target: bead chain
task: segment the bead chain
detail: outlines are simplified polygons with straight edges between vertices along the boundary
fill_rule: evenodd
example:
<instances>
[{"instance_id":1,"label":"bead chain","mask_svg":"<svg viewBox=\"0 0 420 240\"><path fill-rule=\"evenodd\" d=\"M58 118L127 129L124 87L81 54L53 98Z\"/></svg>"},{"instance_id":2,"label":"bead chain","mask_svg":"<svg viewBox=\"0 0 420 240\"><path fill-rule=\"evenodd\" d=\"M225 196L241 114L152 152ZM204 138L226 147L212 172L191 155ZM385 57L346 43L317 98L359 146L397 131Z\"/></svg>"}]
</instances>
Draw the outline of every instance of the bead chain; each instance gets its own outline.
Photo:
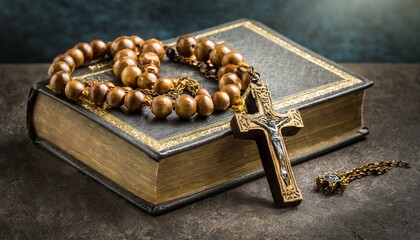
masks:
<instances>
[{"instance_id":1,"label":"bead chain","mask_svg":"<svg viewBox=\"0 0 420 240\"><path fill-rule=\"evenodd\" d=\"M110 42L106 43L100 40L94 40L89 43L84 42L76 44L73 48L55 58L49 68L48 73L50 80L48 87L56 94L64 96L73 101L84 99L88 100L97 105L107 108L119 108L125 112L138 112L145 106L150 106L153 114L158 118L166 118L174 110L179 118L188 119L196 115L206 117L210 115L215 111L223 111L230 107L237 111L242 109L241 93L247 89L251 76L250 71L252 67L245 63L242 55L237 51L232 51L224 45L217 45L211 40L204 38L197 39L192 36L186 35L179 38L175 47L163 45L159 40L151 39L145 41L137 36L121 36ZM218 82L219 90L211 96L207 89L201 88L198 81L185 76L177 78L160 78L159 67L165 53L170 60L198 67L207 78L215 78ZM113 57L113 74L120 79L124 86L120 87L108 81L80 81L72 79L72 72L77 68L94 60L98 61Z\"/></svg>"},{"instance_id":2,"label":"bead chain","mask_svg":"<svg viewBox=\"0 0 420 240\"><path fill-rule=\"evenodd\" d=\"M377 175L381 175L388 172L391 168L396 167L410 168L411 166L408 162L402 161L398 161L394 160L389 162L381 162L369 163L361 166L357 168L354 168L350 171L345 172L341 173L335 172L327 172L321 175L316 178L317 189L325 192L329 194L334 193L338 191L343 192L345 191L348 184L354 180L362 178L366 176Z\"/></svg>"}]
</instances>

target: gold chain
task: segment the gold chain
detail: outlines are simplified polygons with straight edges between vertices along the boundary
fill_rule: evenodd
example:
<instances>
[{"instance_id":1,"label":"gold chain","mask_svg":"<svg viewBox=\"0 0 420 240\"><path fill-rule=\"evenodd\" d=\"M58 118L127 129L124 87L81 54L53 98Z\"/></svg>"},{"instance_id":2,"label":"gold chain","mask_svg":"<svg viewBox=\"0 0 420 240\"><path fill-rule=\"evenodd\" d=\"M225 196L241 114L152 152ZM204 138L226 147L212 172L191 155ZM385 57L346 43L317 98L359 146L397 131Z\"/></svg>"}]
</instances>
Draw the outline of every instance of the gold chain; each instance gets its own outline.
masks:
<instances>
[{"instance_id":1,"label":"gold chain","mask_svg":"<svg viewBox=\"0 0 420 240\"><path fill-rule=\"evenodd\" d=\"M375 175L381 175L387 172L394 167L399 167L410 168L411 166L410 164L404 161L398 161L394 160L389 162L379 162L366 164L347 172L342 173L332 172L327 172L321 175L316 178L317 188L318 189L330 194L339 191L344 192L348 184L354 180L362 178L366 176Z\"/></svg>"}]
</instances>

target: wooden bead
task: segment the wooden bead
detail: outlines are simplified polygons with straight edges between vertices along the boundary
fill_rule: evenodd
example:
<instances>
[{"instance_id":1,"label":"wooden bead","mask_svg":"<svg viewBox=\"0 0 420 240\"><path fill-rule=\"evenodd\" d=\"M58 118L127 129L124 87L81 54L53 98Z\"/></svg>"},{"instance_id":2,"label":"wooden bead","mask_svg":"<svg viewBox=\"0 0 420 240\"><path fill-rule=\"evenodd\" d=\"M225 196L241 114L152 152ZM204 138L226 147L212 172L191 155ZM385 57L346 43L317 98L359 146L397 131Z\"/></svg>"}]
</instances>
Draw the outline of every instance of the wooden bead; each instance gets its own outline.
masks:
<instances>
[{"instance_id":1,"label":"wooden bead","mask_svg":"<svg viewBox=\"0 0 420 240\"><path fill-rule=\"evenodd\" d=\"M84 84L80 82L75 80L68 81L65 87L65 94L67 98L73 101L77 101L82 95L84 88L85 90Z\"/></svg>"},{"instance_id":2,"label":"wooden bead","mask_svg":"<svg viewBox=\"0 0 420 240\"><path fill-rule=\"evenodd\" d=\"M224 56L221 63L223 67L224 66L230 64L238 65L244 62L244 59L242 55L237 51L231 51L224 55Z\"/></svg>"},{"instance_id":3,"label":"wooden bead","mask_svg":"<svg viewBox=\"0 0 420 240\"><path fill-rule=\"evenodd\" d=\"M161 60L163 59L165 52L162 42L156 39L149 39L148 41L147 39L141 47L141 53L148 52L152 52L156 54L159 58Z\"/></svg>"},{"instance_id":4,"label":"wooden bead","mask_svg":"<svg viewBox=\"0 0 420 240\"><path fill-rule=\"evenodd\" d=\"M73 59L75 63L76 68L84 64L84 55L82 51L78 49L74 48L67 50L65 54L70 55Z\"/></svg>"},{"instance_id":5,"label":"wooden bead","mask_svg":"<svg viewBox=\"0 0 420 240\"><path fill-rule=\"evenodd\" d=\"M140 37L136 35L132 35L131 37L130 35L130 40L132 40L135 45L139 48L142 46L145 41Z\"/></svg>"},{"instance_id":6,"label":"wooden bead","mask_svg":"<svg viewBox=\"0 0 420 240\"><path fill-rule=\"evenodd\" d=\"M149 64L154 65L159 68L160 66L160 60L158 56L155 53L151 52L144 52L138 57L138 61L140 65L145 65Z\"/></svg>"},{"instance_id":7,"label":"wooden bead","mask_svg":"<svg viewBox=\"0 0 420 240\"><path fill-rule=\"evenodd\" d=\"M137 81L137 86L141 89L151 89L154 84L157 80L157 78L155 74L146 72L144 72L140 74Z\"/></svg>"},{"instance_id":8,"label":"wooden bead","mask_svg":"<svg viewBox=\"0 0 420 240\"><path fill-rule=\"evenodd\" d=\"M137 90L132 90L127 93L124 98L124 105L129 112L137 112L141 110L143 108L145 100L145 96L141 91Z\"/></svg>"},{"instance_id":9,"label":"wooden bead","mask_svg":"<svg viewBox=\"0 0 420 240\"><path fill-rule=\"evenodd\" d=\"M48 76L51 78L54 74L58 72L63 71L69 74L73 73L72 72L70 67L66 62L62 61L57 61L59 62L53 62L49 67L48 72Z\"/></svg>"},{"instance_id":10,"label":"wooden bead","mask_svg":"<svg viewBox=\"0 0 420 240\"><path fill-rule=\"evenodd\" d=\"M115 54L114 58L114 62L115 62L121 58L124 57L129 57L135 61L137 61L137 56L136 52L130 49L125 49L121 50Z\"/></svg>"},{"instance_id":11,"label":"wooden bead","mask_svg":"<svg viewBox=\"0 0 420 240\"><path fill-rule=\"evenodd\" d=\"M159 95L152 100L151 106L151 110L154 115L158 118L165 118L171 114L172 112L173 104L171 99L167 96L163 95Z\"/></svg>"},{"instance_id":12,"label":"wooden bead","mask_svg":"<svg viewBox=\"0 0 420 240\"><path fill-rule=\"evenodd\" d=\"M197 104L195 99L191 96L187 94L183 94L175 100L175 111L179 118L186 119L188 119L192 117L197 111Z\"/></svg>"},{"instance_id":13,"label":"wooden bead","mask_svg":"<svg viewBox=\"0 0 420 240\"><path fill-rule=\"evenodd\" d=\"M173 87L174 89L174 84L172 80L168 78L160 78L154 83L153 88L158 94L165 94L169 92Z\"/></svg>"},{"instance_id":14,"label":"wooden bead","mask_svg":"<svg viewBox=\"0 0 420 240\"><path fill-rule=\"evenodd\" d=\"M109 89L105 83L96 83L91 86L89 90L89 96L91 101L95 104L100 106L104 104L106 100L106 96Z\"/></svg>"},{"instance_id":15,"label":"wooden bead","mask_svg":"<svg viewBox=\"0 0 420 240\"><path fill-rule=\"evenodd\" d=\"M241 77L242 89L240 90L244 91L248 88L250 81L251 77L248 72L243 72L241 75Z\"/></svg>"},{"instance_id":16,"label":"wooden bead","mask_svg":"<svg viewBox=\"0 0 420 240\"><path fill-rule=\"evenodd\" d=\"M110 52L112 56L115 56L116 53L124 49L130 49L134 51L135 51L136 47L136 46L133 41L128 38L130 37L123 36L118 38L113 41L110 47Z\"/></svg>"},{"instance_id":17,"label":"wooden bead","mask_svg":"<svg viewBox=\"0 0 420 240\"><path fill-rule=\"evenodd\" d=\"M215 46L213 50L211 52L209 57L210 61L214 66L219 67L221 66L221 63L224 56L226 54L231 51L230 50L230 49L224 45L217 45L219 46Z\"/></svg>"},{"instance_id":18,"label":"wooden bead","mask_svg":"<svg viewBox=\"0 0 420 240\"><path fill-rule=\"evenodd\" d=\"M211 97L211 96L207 89L201 88L196 92L196 95L206 95L210 97Z\"/></svg>"},{"instance_id":19,"label":"wooden bead","mask_svg":"<svg viewBox=\"0 0 420 240\"><path fill-rule=\"evenodd\" d=\"M225 73L233 73L238 74L238 66L236 65L230 64L228 64L220 68L219 69L217 74L217 78L220 80Z\"/></svg>"},{"instance_id":20,"label":"wooden bead","mask_svg":"<svg viewBox=\"0 0 420 240\"><path fill-rule=\"evenodd\" d=\"M230 100L230 104L234 104L235 103L240 99L241 95L241 91L238 87L237 85L233 84L228 84L223 87L222 91L227 93L229 96Z\"/></svg>"},{"instance_id":21,"label":"wooden bead","mask_svg":"<svg viewBox=\"0 0 420 240\"><path fill-rule=\"evenodd\" d=\"M129 57L122 57L114 63L113 68L113 72L116 77L119 78L121 77L121 74L125 67L126 68L128 66L136 66L137 64L137 62L131 58Z\"/></svg>"},{"instance_id":22,"label":"wooden bead","mask_svg":"<svg viewBox=\"0 0 420 240\"><path fill-rule=\"evenodd\" d=\"M194 51L197 41L195 38L195 37L188 35L183 35L185 36L181 36L177 41L176 45L176 49L179 55L182 56L187 57L191 57L194 53Z\"/></svg>"},{"instance_id":23,"label":"wooden bead","mask_svg":"<svg viewBox=\"0 0 420 240\"><path fill-rule=\"evenodd\" d=\"M126 94L126 92L122 89L118 87L116 87L109 91L106 95L106 103L110 106L114 108L118 107L122 105L124 101L124 97Z\"/></svg>"},{"instance_id":24,"label":"wooden bead","mask_svg":"<svg viewBox=\"0 0 420 240\"><path fill-rule=\"evenodd\" d=\"M52 76L50 80L49 87L53 92L59 95L64 95L65 91L65 86L70 80L71 82L71 78L70 74L64 71L60 71L58 72L57 72Z\"/></svg>"},{"instance_id":25,"label":"wooden bead","mask_svg":"<svg viewBox=\"0 0 420 240\"><path fill-rule=\"evenodd\" d=\"M159 69L158 67L152 64L145 64L147 65L142 65L141 68L142 72L146 72L155 74L158 78L160 76Z\"/></svg>"},{"instance_id":26,"label":"wooden bead","mask_svg":"<svg viewBox=\"0 0 420 240\"><path fill-rule=\"evenodd\" d=\"M235 74L233 73L227 73L222 76L222 77L219 81L219 89L222 90L224 86L229 84L233 84L237 85L239 89L242 89L242 86L240 78Z\"/></svg>"},{"instance_id":27,"label":"wooden bead","mask_svg":"<svg viewBox=\"0 0 420 240\"><path fill-rule=\"evenodd\" d=\"M201 95L197 95L195 98L197 105L197 112L199 116L207 117L208 116L213 112L214 108L214 104L212 99L209 95L203 94L199 94Z\"/></svg>"},{"instance_id":28,"label":"wooden bead","mask_svg":"<svg viewBox=\"0 0 420 240\"><path fill-rule=\"evenodd\" d=\"M212 98L214 105L214 109L220 111L226 110L230 105L230 100L229 96L226 92L220 91L219 91L215 93Z\"/></svg>"},{"instance_id":29,"label":"wooden bead","mask_svg":"<svg viewBox=\"0 0 420 240\"><path fill-rule=\"evenodd\" d=\"M53 63L61 61L66 62L69 66L71 68L71 72L73 72L75 69L75 63L73 59L70 55L63 54L59 54L61 55L56 56L53 61Z\"/></svg>"},{"instance_id":30,"label":"wooden bead","mask_svg":"<svg viewBox=\"0 0 420 240\"><path fill-rule=\"evenodd\" d=\"M101 40L97 39L90 41L90 44L93 50L93 59L100 59L104 58L107 52L107 44Z\"/></svg>"},{"instance_id":31,"label":"wooden bead","mask_svg":"<svg viewBox=\"0 0 420 240\"><path fill-rule=\"evenodd\" d=\"M208 61L210 56L210 52L214 49L215 45L216 44L212 41L206 38L202 38L197 40L196 45L194 50L194 54L197 60L200 61L204 62Z\"/></svg>"},{"instance_id":32,"label":"wooden bead","mask_svg":"<svg viewBox=\"0 0 420 240\"><path fill-rule=\"evenodd\" d=\"M78 49L83 52L84 58L84 62L85 64L92 60L93 58L93 49L90 44L85 42L82 42L75 45L74 48Z\"/></svg>"},{"instance_id":33,"label":"wooden bead","mask_svg":"<svg viewBox=\"0 0 420 240\"><path fill-rule=\"evenodd\" d=\"M139 75L140 77L141 72L140 68L139 68L136 66L128 66L122 71L121 75L121 79L122 83L126 86L135 87L137 87L137 82Z\"/></svg>"}]
</instances>

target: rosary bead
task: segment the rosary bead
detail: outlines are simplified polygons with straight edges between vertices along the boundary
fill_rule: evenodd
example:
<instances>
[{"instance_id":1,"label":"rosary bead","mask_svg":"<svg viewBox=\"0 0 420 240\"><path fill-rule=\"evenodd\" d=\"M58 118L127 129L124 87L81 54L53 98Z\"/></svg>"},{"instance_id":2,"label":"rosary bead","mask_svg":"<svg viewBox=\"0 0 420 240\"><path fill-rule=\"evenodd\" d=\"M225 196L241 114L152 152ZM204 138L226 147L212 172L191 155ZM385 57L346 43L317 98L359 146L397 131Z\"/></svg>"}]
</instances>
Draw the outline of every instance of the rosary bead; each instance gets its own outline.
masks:
<instances>
[{"instance_id":1,"label":"rosary bead","mask_svg":"<svg viewBox=\"0 0 420 240\"><path fill-rule=\"evenodd\" d=\"M91 101L95 104L100 106L103 105L106 100L106 97L107 93L109 90L108 86L104 83L98 83L91 85L91 86L89 90L89 96Z\"/></svg>"},{"instance_id":2,"label":"rosary bead","mask_svg":"<svg viewBox=\"0 0 420 240\"><path fill-rule=\"evenodd\" d=\"M118 52L124 49L130 49L134 51L135 51L136 47L136 46L132 40L125 36L123 36L118 38L113 41L110 47L110 52L113 57L117 52Z\"/></svg>"},{"instance_id":3,"label":"rosary bead","mask_svg":"<svg viewBox=\"0 0 420 240\"><path fill-rule=\"evenodd\" d=\"M195 98L197 105L197 112L199 116L207 117L208 116L213 112L214 108L214 104L212 99L209 95L203 94L199 94L201 95L197 95Z\"/></svg>"},{"instance_id":4,"label":"rosary bead","mask_svg":"<svg viewBox=\"0 0 420 240\"><path fill-rule=\"evenodd\" d=\"M237 51L230 51L229 53L225 54L223 58L222 59L222 63L221 61L222 66L229 64L239 65L239 64L244 62L244 59L242 55Z\"/></svg>"},{"instance_id":5,"label":"rosary bead","mask_svg":"<svg viewBox=\"0 0 420 240\"><path fill-rule=\"evenodd\" d=\"M106 55L107 49L107 44L101 40L97 39L90 41L90 46L92 47L93 51L93 59L102 59Z\"/></svg>"},{"instance_id":6,"label":"rosary bead","mask_svg":"<svg viewBox=\"0 0 420 240\"><path fill-rule=\"evenodd\" d=\"M159 58L161 60L162 60L165 54L165 51L162 42L156 39L149 39L148 41L147 39L141 47L141 53L148 52L152 52L156 54Z\"/></svg>"},{"instance_id":7,"label":"rosary bead","mask_svg":"<svg viewBox=\"0 0 420 240\"><path fill-rule=\"evenodd\" d=\"M237 85L233 84L228 84L223 87L222 91L227 93L229 96L230 100L230 104L233 104L239 100L241 95L241 91L238 87Z\"/></svg>"},{"instance_id":8,"label":"rosary bead","mask_svg":"<svg viewBox=\"0 0 420 240\"><path fill-rule=\"evenodd\" d=\"M144 72L140 74L137 80L137 86L141 89L151 89L154 84L157 80L157 78L155 74L147 72Z\"/></svg>"},{"instance_id":9,"label":"rosary bead","mask_svg":"<svg viewBox=\"0 0 420 240\"><path fill-rule=\"evenodd\" d=\"M93 58L93 50L89 43L83 42L81 42L74 46L74 48L78 49L83 52L84 58L84 62L85 64L92 60Z\"/></svg>"},{"instance_id":10,"label":"rosary bead","mask_svg":"<svg viewBox=\"0 0 420 240\"><path fill-rule=\"evenodd\" d=\"M82 51L78 49L74 48L67 50L66 54L70 55L73 59L75 63L76 68L84 64L84 55Z\"/></svg>"},{"instance_id":11,"label":"rosary bead","mask_svg":"<svg viewBox=\"0 0 420 240\"><path fill-rule=\"evenodd\" d=\"M191 96L187 94L183 94L175 100L175 111L179 118L186 119L188 119L192 117L197 111L197 104L195 99Z\"/></svg>"},{"instance_id":12,"label":"rosary bead","mask_svg":"<svg viewBox=\"0 0 420 240\"><path fill-rule=\"evenodd\" d=\"M141 65L142 72L147 72L152 73L156 75L158 77L160 76L159 69L158 67L152 64L147 64L142 66Z\"/></svg>"},{"instance_id":13,"label":"rosary bead","mask_svg":"<svg viewBox=\"0 0 420 240\"><path fill-rule=\"evenodd\" d=\"M215 45L216 44L212 41L206 38L202 38L197 40L196 45L194 50L194 54L197 60L200 61L204 62L208 61L210 56L210 52L214 49Z\"/></svg>"},{"instance_id":14,"label":"rosary bead","mask_svg":"<svg viewBox=\"0 0 420 240\"><path fill-rule=\"evenodd\" d=\"M165 118L171 114L172 112L173 104L171 99L167 96L163 95L159 95L152 100L151 106L151 110L154 115L158 118Z\"/></svg>"},{"instance_id":15,"label":"rosary bead","mask_svg":"<svg viewBox=\"0 0 420 240\"><path fill-rule=\"evenodd\" d=\"M122 58L118 60L114 63L113 68L114 75L118 78L122 77L121 76L122 71L128 66L136 66L137 64L137 62L129 57L122 57Z\"/></svg>"},{"instance_id":16,"label":"rosary bead","mask_svg":"<svg viewBox=\"0 0 420 240\"><path fill-rule=\"evenodd\" d=\"M118 87L116 87L109 91L106 95L106 103L110 106L114 108L118 107L122 105L124 101L124 97L126 93L124 90Z\"/></svg>"},{"instance_id":17,"label":"rosary bead","mask_svg":"<svg viewBox=\"0 0 420 240\"><path fill-rule=\"evenodd\" d=\"M137 90L131 90L133 91L129 91L125 96L124 101L124 105L130 113L131 112L137 112L141 110L144 105L145 100L145 96L141 91Z\"/></svg>"},{"instance_id":18,"label":"rosary bead","mask_svg":"<svg viewBox=\"0 0 420 240\"><path fill-rule=\"evenodd\" d=\"M196 93L196 95L206 95L210 97L211 97L210 93L208 92L209 91L203 88L200 88Z\"/></svg>"},{"instance_id":19,"label":"rosary bead","mask_svg":"<svg viewBox=\"0 0 420 240\"><path fill-rule=\"evenodd\" d=\"M165 94L169 92L173 87L174 89L174 84L172 80L168 78L160 78L154 83L153 88L158 94Z\"/></svg>"},{"instance_id":20,"label":"rosary bead","mask_svg":"<svg viewBox=\"0 0 420 240\"><path fill-rule=\"evenodd\" d=\"M145 41L140 37L136 35L132 35L134 36L130 36L130 40L132 40L135 45L139 48L142 46Z\"/></svg>"},{"instance_id":21,"label":"rosary bead","mask_svg":"<svg viewBox=\"0 0 420 240\"><path fill-rule=\"evenodd\" d=\"M240 90L244 91L248 88L250 81L251 77L248 72L243 72L241 75L241 77L242 89Z\"/></svg>"},{"instance_id":22,"label":"rosary bead","mask_svg":"<svg viewBox=\"0 0 420 240\"><path fill-rule=\"evenodd\" d=\"M220 80L225 73L233 73L238 74L238 66L236 65L230 64L228 64L220 68L219 69L217 74L217 78Z\"/></svg>"},{"instance_id":23,"label":"rosary bead","mask_svg":"<svg viewBox=\"0 0 420 240\"><path fill-rule=\"evenodd\" d=\"M176 54L176 51L172 48L170 47L166 49L166 56L171 60L173 60L175 58Z\"/></svg>"},{"instance_id":24,"label":"rosary bead","mask_svg":"<svg viewBox=\"0 0 420 240\"><path fill-rule=\"evenodd\" d=\"M160 60L158 56L155 53L151 52L144 52L138 57L138 61L140 65L145 65L149 64L154 65L159 68L160 66Z\"/></svg>"},{"instance_id":25,"label":"rosary bead","mask_svg":"<svg viewBox=\"0 0 420 240\"><path fill-rule=\"evenodd\" d=\"M65 86L70 80L71 82L71 78L70 74L64 71L60 71L58 72L57 72L51 77L49 85L50 89L55 93L59 95L64 95L65 91Z\"/></svg>"},{"instance_id":26,"label":"rosary bead","mask_svg":"<svg viewBox=\"0 0 420 240\"><path fill-rule=\"evenodd\" d=\"M215 68L211 68L208 72L208 77L212 78L216 78L217 76L217 69Z\"/></svg>"},{"instance_id":27,"label":"rosary bead","mask_svg":"<svg viewBox=\"0 0 420 240\"><path fill-rule=\"evenodd\" d=\"M137 86L137 80L140 74L141 74L141 69L136 66L128 66L122 71L121 75L121 79L122 83L126 86L135 87Z\"/></svg>"},{"instance_id":28,"label":"rosary bead","mask_svg":"<svg viewBox=\"0 0 420 240\"><path fill-rule=\"evenodd\" d=\"M197 41L195 38L195 37L188 35L183 35L185 36L181 36L177 41L176 45L176 49L179 55L182 56L187 57L187 58L192 56L194 53L194 49L196 45Z\"/></svg>"},{"instance_id":29,"label":"rosary bead","mask_svg":"<svg viewBox=\"0 0 420 240\"><path fill-rule=\"evenodd\" d=\"M217 45L219 46L215 46L213 50L211 52L209 57L210 61L214 66L219 67L221 66L222 60L225 54L226 55L229 51L230 53L230 49L224 45Z\"/></svg>"},{"instance_id":30,"label":"rosary bead","mask_svg":"<svg viewBox=\"0 0 420 240\"><path fill-rule=\"evenodd\" d=\"M62 61L57 61L59 62L55 62L50 65L48 71L48 75L50 78L56 73L60 71L63 71L69 74L71 74L71 69L69 65L66 62Z\"/></svg>"},{"instance_id":31,"label":"rosary bead","mask_svg":"<svg viewBox=\"0 0 420 240\"><path fill-rule=\"evenodd\" d=\"M67 98L73 101L77 101L82 95L84 88L85 90L84 84L80 82L75 80L68 81L65 87L65 94Z\"/></svg>"},{"instance_id":32,"label":"rosary bead","mask_svg":"<svg viewBox=\"0 0 420 240\"><path fill-rule=\"evenodd\" d=\"M75 67L75 63L73 59L70 55L63 54L59 54L61 55L56 56L53 61L53 63L57 62L62 61L67 63L71 69L72 73L74 71Z\"/></svg>"},{"instance_id":33,"label":"rosary bead","mask_svg":"<svg viewBox=\"0 0 420 240\"><path fill-rule=\"evenodd\" d=\"M222 90L224 86L229 84L233 84L237 85L239 89L242 89L242 86L240 78L235 74L233 73L227 73L222 76L222 77L219 81L219 89Z\"/></svg>"},{"instance_id":34,"label":"rosary bead","mask_svg":"<svg viewBox=\"0 0 420 240\"><path fill-rule=\"evenodd\" d=\"M137 56L136 52L130 49L125 49L121 50L115 54L114 58L114 62L115 62L119 59L123 57L129 57L135 61L137 61Z\"/></svg>"},{"instance_id":35,"label":"rosary bead","mask_svg":"<svg viewBox=\"0 0 420 240\"><path fill-rule=\"evenodd\" d=\"M199 71L202 73L204 73L208 71L209 67L209 65L207 63L203 62L200 64Z\"/></svg>"},{"instance_id":36,"label":"rosary bead","mask_svg":"<svg viewBox=\"0 0 420 240\"><path fill-rule=\"evenodd\" d=\"M226 92L220 91L219 91L215 93L214 94L212 98L214 105L214 109L220 111L226 110L230 105L230 100L229 96Z\"/></svg>"}]
</instances>

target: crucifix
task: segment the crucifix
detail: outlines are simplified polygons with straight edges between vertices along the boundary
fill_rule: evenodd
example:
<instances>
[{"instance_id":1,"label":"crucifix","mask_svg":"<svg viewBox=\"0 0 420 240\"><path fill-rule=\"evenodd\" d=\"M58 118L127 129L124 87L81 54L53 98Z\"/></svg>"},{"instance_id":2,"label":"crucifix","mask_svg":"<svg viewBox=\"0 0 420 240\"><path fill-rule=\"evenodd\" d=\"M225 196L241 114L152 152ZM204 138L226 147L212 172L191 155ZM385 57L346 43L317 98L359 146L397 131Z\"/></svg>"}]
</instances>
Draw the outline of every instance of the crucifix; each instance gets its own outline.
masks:
<instances>
[{"instance_id":1,"label":"crucifix","mask_svg":"<svg viewBox=\"0 0 420 240\"><path fill-rule=\"evenodd\" d=\"M281 207L296 206L300 204L303 198L297 186L283 138L283 135L288 136L296 134L303 126L302 119L298 110L293 109L284 114L279 114L273 109L270 92L268 90L266 85L262 83L257 74L253 73L252 78L245 101L246 108L248 113L238 113L231 119L231 128L235 138L252 139L256 141L263 166L271 191L275 207Z\"/></svg>"}]
</instances>

